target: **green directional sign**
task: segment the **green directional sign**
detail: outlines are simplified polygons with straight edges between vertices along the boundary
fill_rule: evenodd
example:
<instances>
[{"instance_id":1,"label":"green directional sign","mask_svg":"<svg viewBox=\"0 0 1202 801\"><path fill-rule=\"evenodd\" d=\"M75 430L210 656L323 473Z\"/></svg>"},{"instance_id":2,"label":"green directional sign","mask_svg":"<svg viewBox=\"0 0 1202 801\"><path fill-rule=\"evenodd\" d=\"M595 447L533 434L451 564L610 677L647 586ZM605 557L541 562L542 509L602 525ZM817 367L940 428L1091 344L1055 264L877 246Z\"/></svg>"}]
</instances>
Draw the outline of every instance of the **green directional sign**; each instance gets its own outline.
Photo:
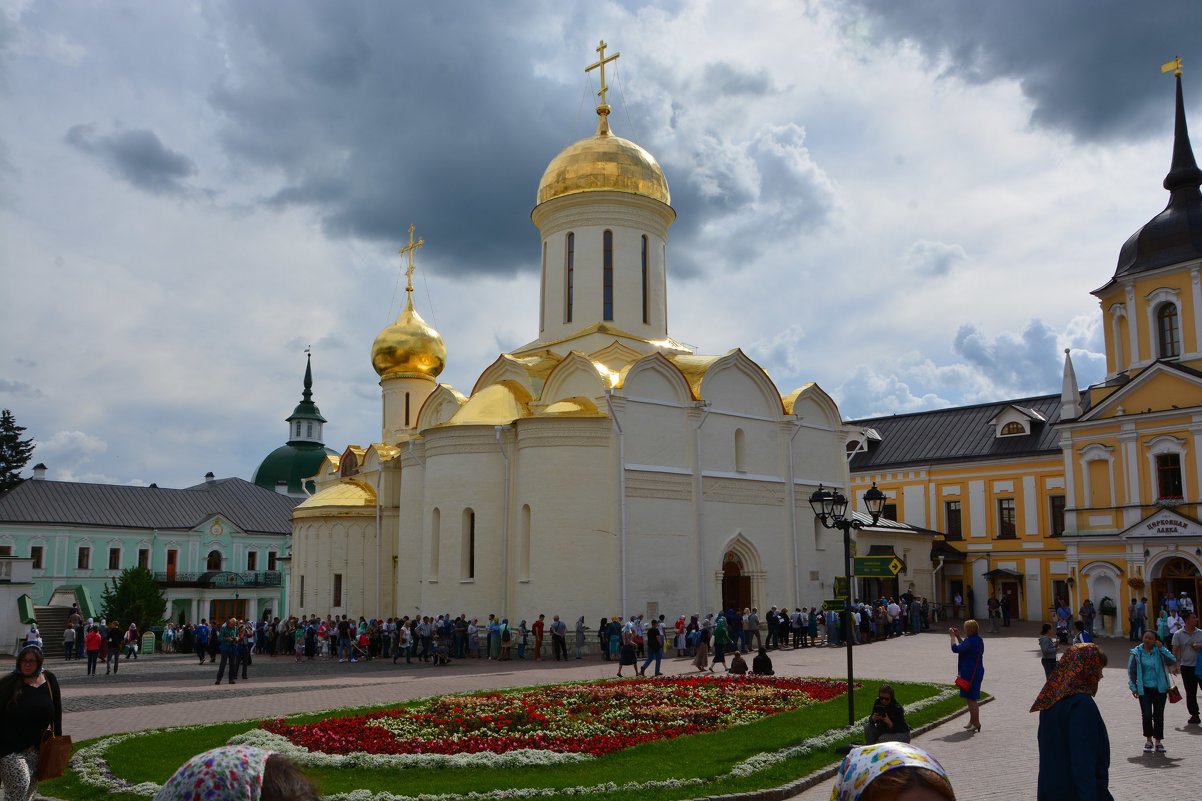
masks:
<instances>
[{"instance_id":1,"label":"green directional sign","mask_svg":"<svg viewBox=\"0 0 1202 801\"><path fill-rule=\"evenodd\" d=\"M854 572L857 577L874 578L893 578L901 571L904 566L896 556L874 556L870 557L855 557L854 562Z\"/></svg>"},{"instance_id":2,"label":"green directional sign","mask_svg":"<svg viewBox=\"0 0 1202 801\"><path fill-rule=\"evenodd\" d=\"M824 601L821 607L823 611L843 611L846 607L846 598L842 599L831 599Z\"/></svg>"},{"instance_id":3,"label":"green directional sign","mask_svg":"<svg viewBox=\"0 0 1202 801\"><path fill-rule=\"evenodd\" d=\"M834 586L833 593L836 599L846 599L849 594L849 582L847 577L841 576L836 576L834 579Z\"/></svg>"}]
</instances>

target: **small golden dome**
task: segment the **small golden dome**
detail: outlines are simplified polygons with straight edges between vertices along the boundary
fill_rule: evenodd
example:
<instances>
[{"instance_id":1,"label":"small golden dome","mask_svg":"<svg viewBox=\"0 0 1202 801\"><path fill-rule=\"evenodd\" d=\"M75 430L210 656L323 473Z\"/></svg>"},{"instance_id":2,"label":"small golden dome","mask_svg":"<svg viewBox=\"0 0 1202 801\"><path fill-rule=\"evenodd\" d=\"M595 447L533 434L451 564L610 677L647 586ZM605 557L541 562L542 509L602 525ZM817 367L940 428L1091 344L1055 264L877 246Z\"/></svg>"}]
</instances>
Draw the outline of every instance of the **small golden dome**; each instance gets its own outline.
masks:
<instances>
[{"instance_id":1,"label":"small golden dome","mask_svg":"<svg viewBox=\"0 0 1202 801\"><path fill-rule=\"evenodd\" d=\"M537 205L564 195L592 191L617 191L640 195L671 205L668 185L662 169L648 152L633 142L613 135L603 124L596 135L577 142L560 152L548 165L540 182L537 195Z\"/></svg>"},{"instance_id":2,"label":"small golden dome","mask_svg":"<svg viewBox=\"0 0 1202 801\"><path fill-rule=\"evenodd\" d=\"M446 359L446 348L441 335L416 312L409 291L406 306L395 322L381 331L372 345L372 365L379 376L411 374L435 378L443 371Z\"/></svg>"}]
</instances>

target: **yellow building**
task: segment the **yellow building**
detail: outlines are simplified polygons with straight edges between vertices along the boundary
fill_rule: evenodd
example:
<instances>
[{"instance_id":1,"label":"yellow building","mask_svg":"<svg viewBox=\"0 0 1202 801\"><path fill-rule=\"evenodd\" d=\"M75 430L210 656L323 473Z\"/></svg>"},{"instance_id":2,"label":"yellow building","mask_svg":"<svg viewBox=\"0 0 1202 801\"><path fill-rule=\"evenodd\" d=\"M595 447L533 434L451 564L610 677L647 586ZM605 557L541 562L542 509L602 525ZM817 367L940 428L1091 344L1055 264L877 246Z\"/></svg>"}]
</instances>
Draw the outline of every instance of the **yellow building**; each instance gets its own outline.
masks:
<instances>
[{"instance_id":1,"label":"yellow building","mask_svg":"<svg viewBox=\"0 0 1202 801\"><path fill-rule=\"evenodd\" d=\"M985 599L995 591L1017 618L1046 619L1054 598L1066 598L1075 611L1087 598L1100 608L1108 598L1118 611L1104 623L1109 633L1125 630L1127 605L1133 597L1148 597L1152 609L1167 597L1186 593L1196 602L1202 589L1202 483L1202 177L1189 142L1179 74L1172 164L1163 184L1170 193L1168 205L1123 244L1114 275L1096 291L1104 319L1107 374L1104 382L1079 393L1068 354L1060 394L853 422L863 428L852 461L852 485L858 497L874 480L889 498L894 519L939 530L964 561L947 551L937 567L939 600L947 602L958 592L974 601L969 613L985 615Z\"/></svg>"}]
</instances>

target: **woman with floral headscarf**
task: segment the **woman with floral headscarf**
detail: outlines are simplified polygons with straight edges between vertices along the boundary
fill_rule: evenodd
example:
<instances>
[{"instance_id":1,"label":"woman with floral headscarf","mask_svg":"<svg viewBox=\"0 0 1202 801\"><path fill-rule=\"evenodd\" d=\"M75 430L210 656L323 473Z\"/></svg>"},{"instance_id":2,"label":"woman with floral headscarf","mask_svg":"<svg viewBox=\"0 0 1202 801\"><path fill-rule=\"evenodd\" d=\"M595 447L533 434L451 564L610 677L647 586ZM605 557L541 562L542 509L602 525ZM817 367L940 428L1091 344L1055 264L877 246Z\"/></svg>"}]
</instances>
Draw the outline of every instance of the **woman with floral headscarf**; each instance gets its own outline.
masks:
<instances>
[{"instance_id":1,"label":"woman with floral headscarf","mask_svg":"<svg viewBox=\"0 0 1202 801\"><path fill-rule=\"evenodd\" d=\"M921 748L908 743L886 742L852 749L840 765L830 801L907 801L914 798L955 801L955 794L945 771L936 759Z\"/></svg>"},{"instance_id":2,"label":"woman with floral headscarf","mask_svg":"<svg viewBox=\"0 0 1202 801\"><path fill-rule=\"evenodd\" d=\"M318 801L320 796L316 789L288 759L265 750L242 745L230 745L216 748L191 758L154 794L154 801L305 801Z\"/></svg>"},{"instance_id":3,"label":"woman with floral headscarf","mask_svg":"<svg viewBox=\"0 0 1202 801\"><path fill-rule=\"evenodd\" d=\"M1114 801L1108 789L1108 775L1110 748L1107 729L1094 700L1107 658L1093 642L1072 646L1058 662L1030 710L1039 712L1038 743L1039 751L1038 800L1085 799L1092 801Z\"/></svg>"}]
</instances>

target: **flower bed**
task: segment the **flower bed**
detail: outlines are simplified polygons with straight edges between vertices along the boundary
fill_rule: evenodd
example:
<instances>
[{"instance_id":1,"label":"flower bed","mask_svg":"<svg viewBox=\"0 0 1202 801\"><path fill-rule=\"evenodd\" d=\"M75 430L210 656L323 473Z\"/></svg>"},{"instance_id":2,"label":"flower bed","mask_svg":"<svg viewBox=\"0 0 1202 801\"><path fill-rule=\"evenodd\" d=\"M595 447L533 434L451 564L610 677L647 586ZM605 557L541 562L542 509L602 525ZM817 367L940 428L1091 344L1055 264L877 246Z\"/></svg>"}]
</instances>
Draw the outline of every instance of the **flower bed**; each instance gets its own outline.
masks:
<instances>
[{"instance_id":1,"label":"flower bed","mask_svg":"<svg viewBox=\"0 0 1202 801\"><path fill-rule=\"evenodd\" d=\"M615 682L552 685L522 692L501 692L433 698L416 706L303 724L276 720L263 723L262 728L312 752L331 754L422 754L501 753L527 749L599 756L646 742L696 734L753 722L764 717L826 701L843 693L846 685L826 680L763 677L737 678L701 676Z\"/></svg>"}]
</instances>

